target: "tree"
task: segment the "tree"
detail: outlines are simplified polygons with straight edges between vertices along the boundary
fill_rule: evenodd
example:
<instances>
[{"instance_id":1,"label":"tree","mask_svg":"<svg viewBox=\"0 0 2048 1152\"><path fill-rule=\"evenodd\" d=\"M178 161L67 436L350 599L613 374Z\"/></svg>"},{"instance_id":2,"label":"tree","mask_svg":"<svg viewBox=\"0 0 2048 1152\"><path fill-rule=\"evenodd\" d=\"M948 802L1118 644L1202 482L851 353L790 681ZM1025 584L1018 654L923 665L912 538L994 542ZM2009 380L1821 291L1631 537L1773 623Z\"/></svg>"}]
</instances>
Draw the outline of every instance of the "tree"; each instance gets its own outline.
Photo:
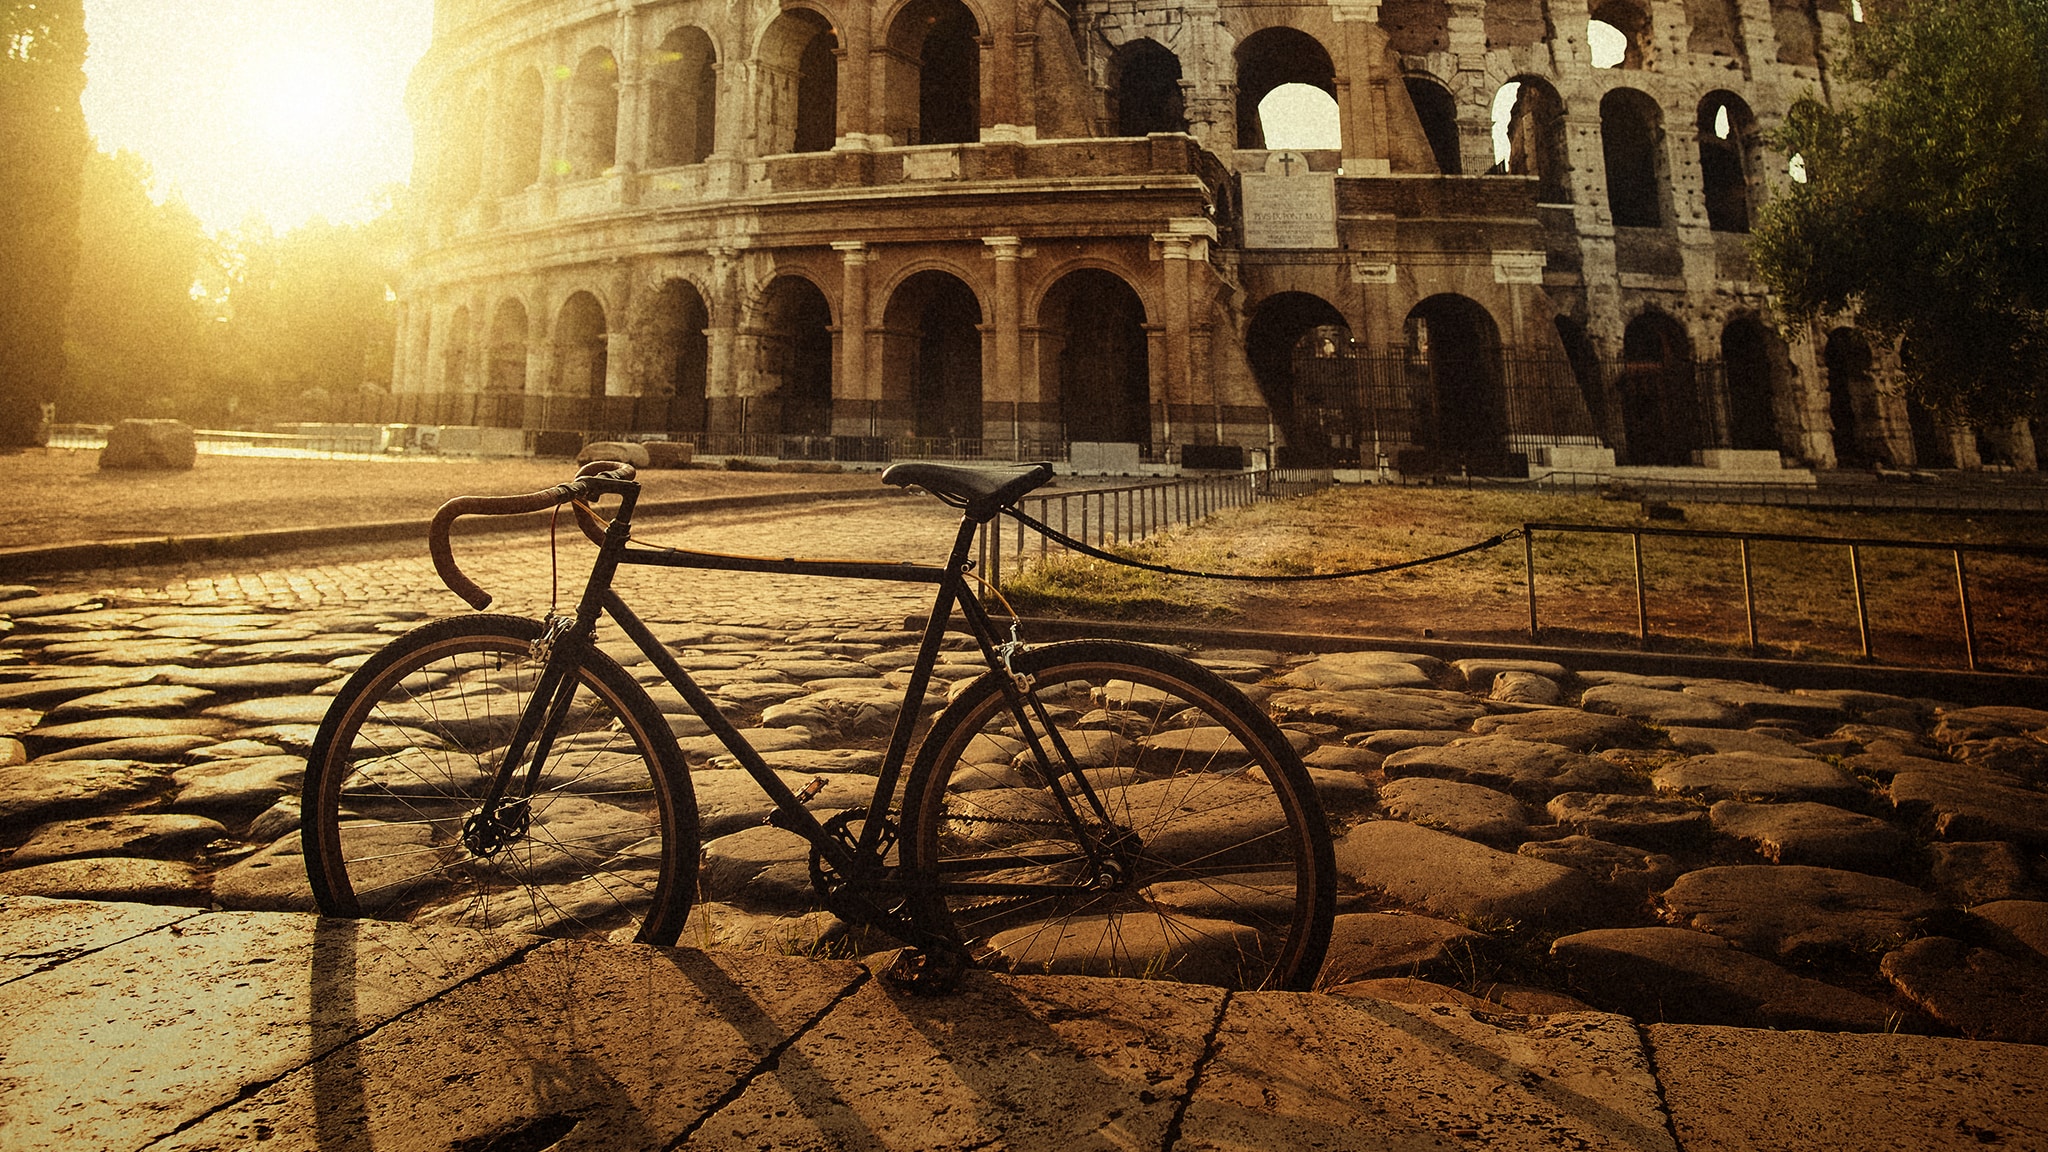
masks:
<instances>
[{"instance_id":1,"label":"tree","mask_svg":"<svg viewBox=\"0 0 2048 1152\"><path fill-rule=\"evenodd\" d=\"M0 448L35 444L41 424L41 404L55 398L64 376L64 324L77 248L77 217L81 169L90 147L80 102L86 42L82 0L0 0L0 158L0 296Z\"/></svg>"},{"instance_id":2,"label":"tree","mask_svg":"<svg viewBox=\"0 0 2048 1152\"><path fill-rule=\"evenodd\" d=\"M1870 20L1860 28L1841 73L1861 96L1834 108L1810 98L1794 103L1774 143L1804 162L1805 179L1764 207L1752 241L1752 257L1789 319L1806 320L1853 310L1861 327L1899 343L1908 392L1927 405L1989 422L2023 413L2048 398L2048 0L1891 0L1864 4Z\"/></svg>"}]
</instances>

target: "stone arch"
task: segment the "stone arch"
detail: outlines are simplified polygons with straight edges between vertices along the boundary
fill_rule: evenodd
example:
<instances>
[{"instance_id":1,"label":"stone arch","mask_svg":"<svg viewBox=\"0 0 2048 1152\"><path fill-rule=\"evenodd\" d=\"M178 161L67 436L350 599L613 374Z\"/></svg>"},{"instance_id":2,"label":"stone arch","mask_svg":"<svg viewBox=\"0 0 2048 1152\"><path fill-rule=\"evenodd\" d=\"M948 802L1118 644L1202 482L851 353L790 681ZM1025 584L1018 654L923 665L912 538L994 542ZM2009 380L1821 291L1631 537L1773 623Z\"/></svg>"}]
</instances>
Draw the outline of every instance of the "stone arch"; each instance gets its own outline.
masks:
<instances>
[{"instance_id":1,"label":"stone arch","mask_svg":"<svg viewBox=\"0 0 2048 1152\"><path fill-rule=\"evenodd\" d=\"M616 60L608 49L599 47L588 50L579 61L570 87L565 122L564 151L571 178L586 178L600 175L616 163L618 115L618 68Z\"/></svg>"},{"instance_id":2,"label":"stone arch","mask_svg":"<svg viewBox=\"0 0 2048 1152\"><path fill-rule=\"evenodd\" d=\"M1812 5L1806 0L1770 0L1773 28L1777 45L1777 61L1783 64L1813 66L1818 64L1820 32Z\"/></svg>"},{"instance_id":3,"label":"stone arch","mask_svg":"<svg viewBox=\"0 0 2048 1152\"><path fill-rule=\"evenodd\" d=\"M1654 44L1649 6L1641 0L1597 0L1588 7L1589 27L1589 42L1592 36L1591 23L1605 24L1622 35L1626 42L1624 53L1617 66L1624 69L1641 69L1651 67L1654 61Z\"/></svg>"},{"instance_id":4,"label":"stone arch","mask_svg":"<svg viewBox=\"0 0 2048 1152\"><path fill-rule=\"evenodd\" d=\"M1878 419L1879 406L1874 375L1874 356L1866 338L1854 328L1842 327L1830 332L1824 345L1822 358L1827 374L1833 450L1839 467L1868 467L1882 458L1878 448L1882 441Z\"/></svg>"},{"instance_id":5,"label":"stone arch","mask_svg":"<svg viewBox=\"0 0 2048 1152\"><path fill-rule=\"evenodd\" d=\"M1109 61L1109 114L1116 136L1133 137L1156 133L1186 132L1188 128L1181 84L1183 73L1180 57L1154 40L1140 37L1118 47Z\"/></svg>"},{"instance_id":6,"label":"stone arch","mask_svg":"<svg viewBox=\"0 0 2048 1152\"><path fill-rule=\"evenodd\" d=\"M707 32L693 25L683 25L669 31L658 48L649 77L650 122L650 160L655 167L701 163L716 150L718 74L716 48Z\"/></svg>"},{"instance_id":7,"label":"stone arch","mask_svg":"<svg viewBox=\"0 0 2048 1152\"><path fill-rule=\"evenodd\" d=\"M1123 276L1100 268L1083 267L1065 273L1052 283L1039 302L1041 395L1058 409L1063 439L1137 443L1149 447L1151 438L1149 338L1144 300Z\"/></svg>"},{"instance_id":8,"label":"stone arch","mask_svg":"<svg viewBox=\"0 0 2048 1152\"><path fill-rule=\"evenodd\" d=\"M961 278L948 271L927 268L904 277L891 294L883 316L882 382L884 403L905 412L914 435L925 438L978 439L982 433L982 308L974 292Z\"/></svg>"},{"instance_id":9,"label":"stone arch","mask_svg":"<svg viewBox=\"0 0 2048 1152\"><path fill-rule=\"evenodd\" d=\"M1741 17L1737 0L1684 0L1690 28L1687 43L1687 51L1694 54L1739 58L1744 55Z\"/></svg>"},{"instance_id":10,"label":"stone arch","mask_svg":"<svg viewBox=\"0 0 2048 1152\"><path fill-rule=\"evenodd\" d=\"M1729 446L1736 449L1782 451L1785 443L1776 419L1777 399L1788 387L1789 357L1782 341L1753 314L1735 317L1724 327L1720 342L1722 362L1727 394Z\"/></svg>"},{"instance_id":11,"label":"stone arch","mask_svg":"<svg viewBox=\"0 0 2048 1152\"><path fill-rule=\"evenodd\" d=\"M777 431L785 435L818 436L831 434L834 372L835 362L831 306L822 291L806 277L787 273L777 276L762 293L749 334L753 337L757 348L755 403L760 405L760 418L749 418L747 431Z\"/></svg>"},{"instance_id":12,"label":"stone arch","mask_svg":"<svg viewBox=\"0 0 2048 1152\"><path fill-rule=\"evenodd\" d=\"M1282 462L1289 466L1330 467L1349 450L1349 463L1357 463L1361 451L1355 390L1348 388L1344 373L1352 363L1350 325L1335 305L1312 293L1289 291L1268 296L1253 307L1245 338L1245 353L1262 396L1283 434Z\"/></svg>"},{"instance_id":13,"label":"stone arch","mask_svg":"<svg viewBox=\"0 0 2048 1152\"><path fill-rule=\"evenodd\" d=\"M609 342L605 309L594 294L580 289L569 296L558 311L553 333L555 356L555 385L550 391L559 395L601 397L606 395L609 360Z\"/></svg>"},{"instance_id":14,"label":"stone arch","mask_svg":"<svg viewBox=\"0 0 2048 1152\"><path fill-rule=\"evenodd\" d=\"M1319 90L1336 101L1335 68L1329 53L1321 42L1302 30L1286 27L1270 27L1251 34L1239 43L1234 54L1237 80L1237 147L1241 149L1265 149L1265 132L1259 114L1260 104L1272 90L1284 84L1300 83Z\"/></svg>"},{"instance_id":15,"label":"stone arch","mask_svg":"<svg viewBox=\"0 0 2048 1152\"><path fill-rule=\"evenodd\" d=\"M1693 463L1691 452L1703 446L1700 431L1700 399L1692 344L1682 325L1666 313L1652 307L1631 320L1624 332L1622 361L1615 382L1628 463L1639 465L1684 465Z\"/></svg>"},{"instance_id":16,"label":"stone arch","mask_svg":"<svg viewBox=\"0 0 2048 1152\"><path fill-rule=\"evenodd\" d=\"M1510 175L1532 175L1538 178L1538 201L1550 204L1572 203L1571 170L1565 125L1565 107L1554 86L1540 77L1524 75L1512 79L1502 88L1514 87L1507 112L1495 130L1505 136L1507 148L1502 170ZM1503 102L1498 93L1494 102L1497 110Z\"/></svg>"},{"instance_id":17,"label":"stone arch","mask_svg":"<svg viewBox=\"0 0 2048 1152\"><path fill-rule=\"evenodd\" d=\"M501 195L517 193L532 185L539 177L543 132L544 86L539 72L531 67L518 70L509 80L502 114L504 119L502 150L499 159L495 189Z\"/></svg>"},{"instance_id":18,"label":"stone arch","mask_svg":"<svg viewBox=\"0 0 2048 1152\"><path fill-rule=\"evenodd\" d=\"M962 0L910 0L900 8L889 25L884 130L893 139L909 144L973 143L979 139L980 105L980 23Z\"/></svg>"},{"instance_id":19,"label":"stone arch","mask_svg":"<svg viewBox=\"0 0 2048 1152\"><path fill-rule=\"evenodd\" d=\"M1498 324L1488 310L1468 297L1447 292L1426 298L1411 309L1404 322L1408 370L1413 377L1420 367L1429 387L1424 400L1433 418L1426 424L1435 467L1485 475L1505 472L1507 427L1504 370Z\"/></svg>"},{"instance_id":20,"label":"stone arch","mask_svg":"<svg viewBox=\"0 0 2048 1152\"><path fill-rule=\"evenodd\" d=\"M1760 171L1761 144L1756 121L1747 104L1735 94L1718 90L1707 95L1700 103L1697 130L1703 192L1710 230L1745 234L1750 230L1753 191L1757 186L1756 174Z\"/></svg>"},{"instance_id":21,"label":"stone arch","mask_svg":"<svg viewBox=\"0 0 2048 1152\"><path fill-rule=\"evenodd\" d=\"M812 9L794 7L783 10L770 24L761 41L757 56L760 66L760 89L755 115L755 127L763 154L829 151L837 140L838 108L838 38L826 18Z\"/></svg>"},{"instance_id":22,"label":"stone arch","mask_svg":"<svg viewBox=\"0 0 2048 1152\"><path fill-rule=\"evenodd\" d=\"M667 430L673 435L691 435L707 429L710 311L701 290L689 280L680 277L666 280L654 297L643 326L648 385L644 390L668 396Z\"/></svg>"},{"instance_id":23,"label":"stone arch","mask_svg":"<svg viewBox=\"0 0 2048 1152\"><path fill-rule=\"evenodd\" d=\"M1463 174L1456 101L1449 89L1433 77L1411 74L1404 77L1404 84L1436 162L1438 173L1445 175Z\"/></svg>"},{"instance_id":24,"label":"stone arch","mask_svg":"<svg viewBox=\"0 0 2048 1152\"><path fill-rule=\"evenodd\" d=\"M1909 394L1906 398L1908 425L1914 449L1915 465L1920 468L1953 468L1958 466L1953 437L1936 412L1916 396Z\"/></svg>"},{"instance_id":25,"label":"stone arch","mask_svg":"<svg viewBox=\"0 0 2048 1152\"><path fill-rule=\"evenodd\" d=\"M1621 87L1608 92L1600 104L1602 142L1610 210L1615 227L1661 228L1668 222L1668 181L1664 156L1661 111L1653 99L1639 90Z\"/></svg>"},{"instance_id":26,"label":"stone arch","mask_svg":"<svg viewBox=\"0 0 2048 1152\"><path fill-rule=\"evenodd\" d=\"M529 316L524 303L515 297L508 297L499 304L493 316L489 337L489 366L486 381L486 391L494 393L524 393L529 391L528 369L529 363Z\"/></svg>"}]
</instances>

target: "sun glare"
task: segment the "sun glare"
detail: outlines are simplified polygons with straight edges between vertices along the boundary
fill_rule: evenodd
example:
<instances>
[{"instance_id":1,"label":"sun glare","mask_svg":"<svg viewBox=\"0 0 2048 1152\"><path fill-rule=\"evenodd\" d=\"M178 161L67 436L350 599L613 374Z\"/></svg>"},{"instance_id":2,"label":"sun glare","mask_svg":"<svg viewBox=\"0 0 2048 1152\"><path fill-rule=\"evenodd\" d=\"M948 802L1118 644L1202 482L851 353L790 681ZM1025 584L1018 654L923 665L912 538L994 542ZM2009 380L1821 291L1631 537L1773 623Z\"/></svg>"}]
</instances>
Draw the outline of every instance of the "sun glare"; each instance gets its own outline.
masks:
<instances>
[{"instance_id":1,"label":"sun glare","mask_svg":"<svg viewBox=\"0 0 2048 1152\"><path fill-rule=\"evenodd\" d=\"M361 76L333 55L307 46L293 46L250 59L238 80L250 119L269 146L290 154L316 154L351 144L366 120L362 113L365 101Z\"/></svg>"}]
</instances>

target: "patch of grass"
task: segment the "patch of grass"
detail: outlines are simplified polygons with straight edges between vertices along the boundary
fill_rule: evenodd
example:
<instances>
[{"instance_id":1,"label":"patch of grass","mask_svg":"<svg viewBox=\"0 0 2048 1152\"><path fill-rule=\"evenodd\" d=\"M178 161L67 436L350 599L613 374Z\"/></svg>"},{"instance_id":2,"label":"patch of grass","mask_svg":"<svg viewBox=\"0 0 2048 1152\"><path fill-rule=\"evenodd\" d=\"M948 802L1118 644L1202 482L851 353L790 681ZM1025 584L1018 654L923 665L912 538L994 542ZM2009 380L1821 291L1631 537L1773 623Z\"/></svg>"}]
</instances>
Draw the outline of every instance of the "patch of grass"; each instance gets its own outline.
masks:
<instances>
[{"instance_id":1,"label":"patch of grass","mask_svg":"<svg viewBox=\"0 0 2048 1152\"><path fill-rule=\"evenodd\" d=\"M1006 575L1002 591L1012 607L1025 615L1074 616L1119 619L1203 619L1229 615L1232 610L1226 600L1196 582L1072 554L1063 554L1032 561L1015 575ZM1130 558L1152 560L1142 549L1107 549Z\"/></svg>"}]
</instances>

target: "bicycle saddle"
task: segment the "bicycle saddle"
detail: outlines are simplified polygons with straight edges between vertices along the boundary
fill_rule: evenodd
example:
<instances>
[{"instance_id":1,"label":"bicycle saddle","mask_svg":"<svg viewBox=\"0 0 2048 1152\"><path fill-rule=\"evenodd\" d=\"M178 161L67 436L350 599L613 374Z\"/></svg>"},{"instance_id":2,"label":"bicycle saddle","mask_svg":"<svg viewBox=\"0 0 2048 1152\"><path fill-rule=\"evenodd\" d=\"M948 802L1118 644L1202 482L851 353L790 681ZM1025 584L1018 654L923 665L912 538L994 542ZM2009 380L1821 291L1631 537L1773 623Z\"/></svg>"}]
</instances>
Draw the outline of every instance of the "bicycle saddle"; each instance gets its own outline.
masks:
<instances>
[{"instance_id":1,"label":"bicycle saddle","mask_svg":"<svg viewBox=\"0 0 2048 1152\"><path fill-rule=\"evenodd\" d=\"M1003 508L1051 479L1053 471L1049 462L1006 468L973 468L926 462L909 462L891 465L880 477L885 484L922 488L949 504L963 509L968 519L985 523Z\"/></svg>"}]
</instances>

